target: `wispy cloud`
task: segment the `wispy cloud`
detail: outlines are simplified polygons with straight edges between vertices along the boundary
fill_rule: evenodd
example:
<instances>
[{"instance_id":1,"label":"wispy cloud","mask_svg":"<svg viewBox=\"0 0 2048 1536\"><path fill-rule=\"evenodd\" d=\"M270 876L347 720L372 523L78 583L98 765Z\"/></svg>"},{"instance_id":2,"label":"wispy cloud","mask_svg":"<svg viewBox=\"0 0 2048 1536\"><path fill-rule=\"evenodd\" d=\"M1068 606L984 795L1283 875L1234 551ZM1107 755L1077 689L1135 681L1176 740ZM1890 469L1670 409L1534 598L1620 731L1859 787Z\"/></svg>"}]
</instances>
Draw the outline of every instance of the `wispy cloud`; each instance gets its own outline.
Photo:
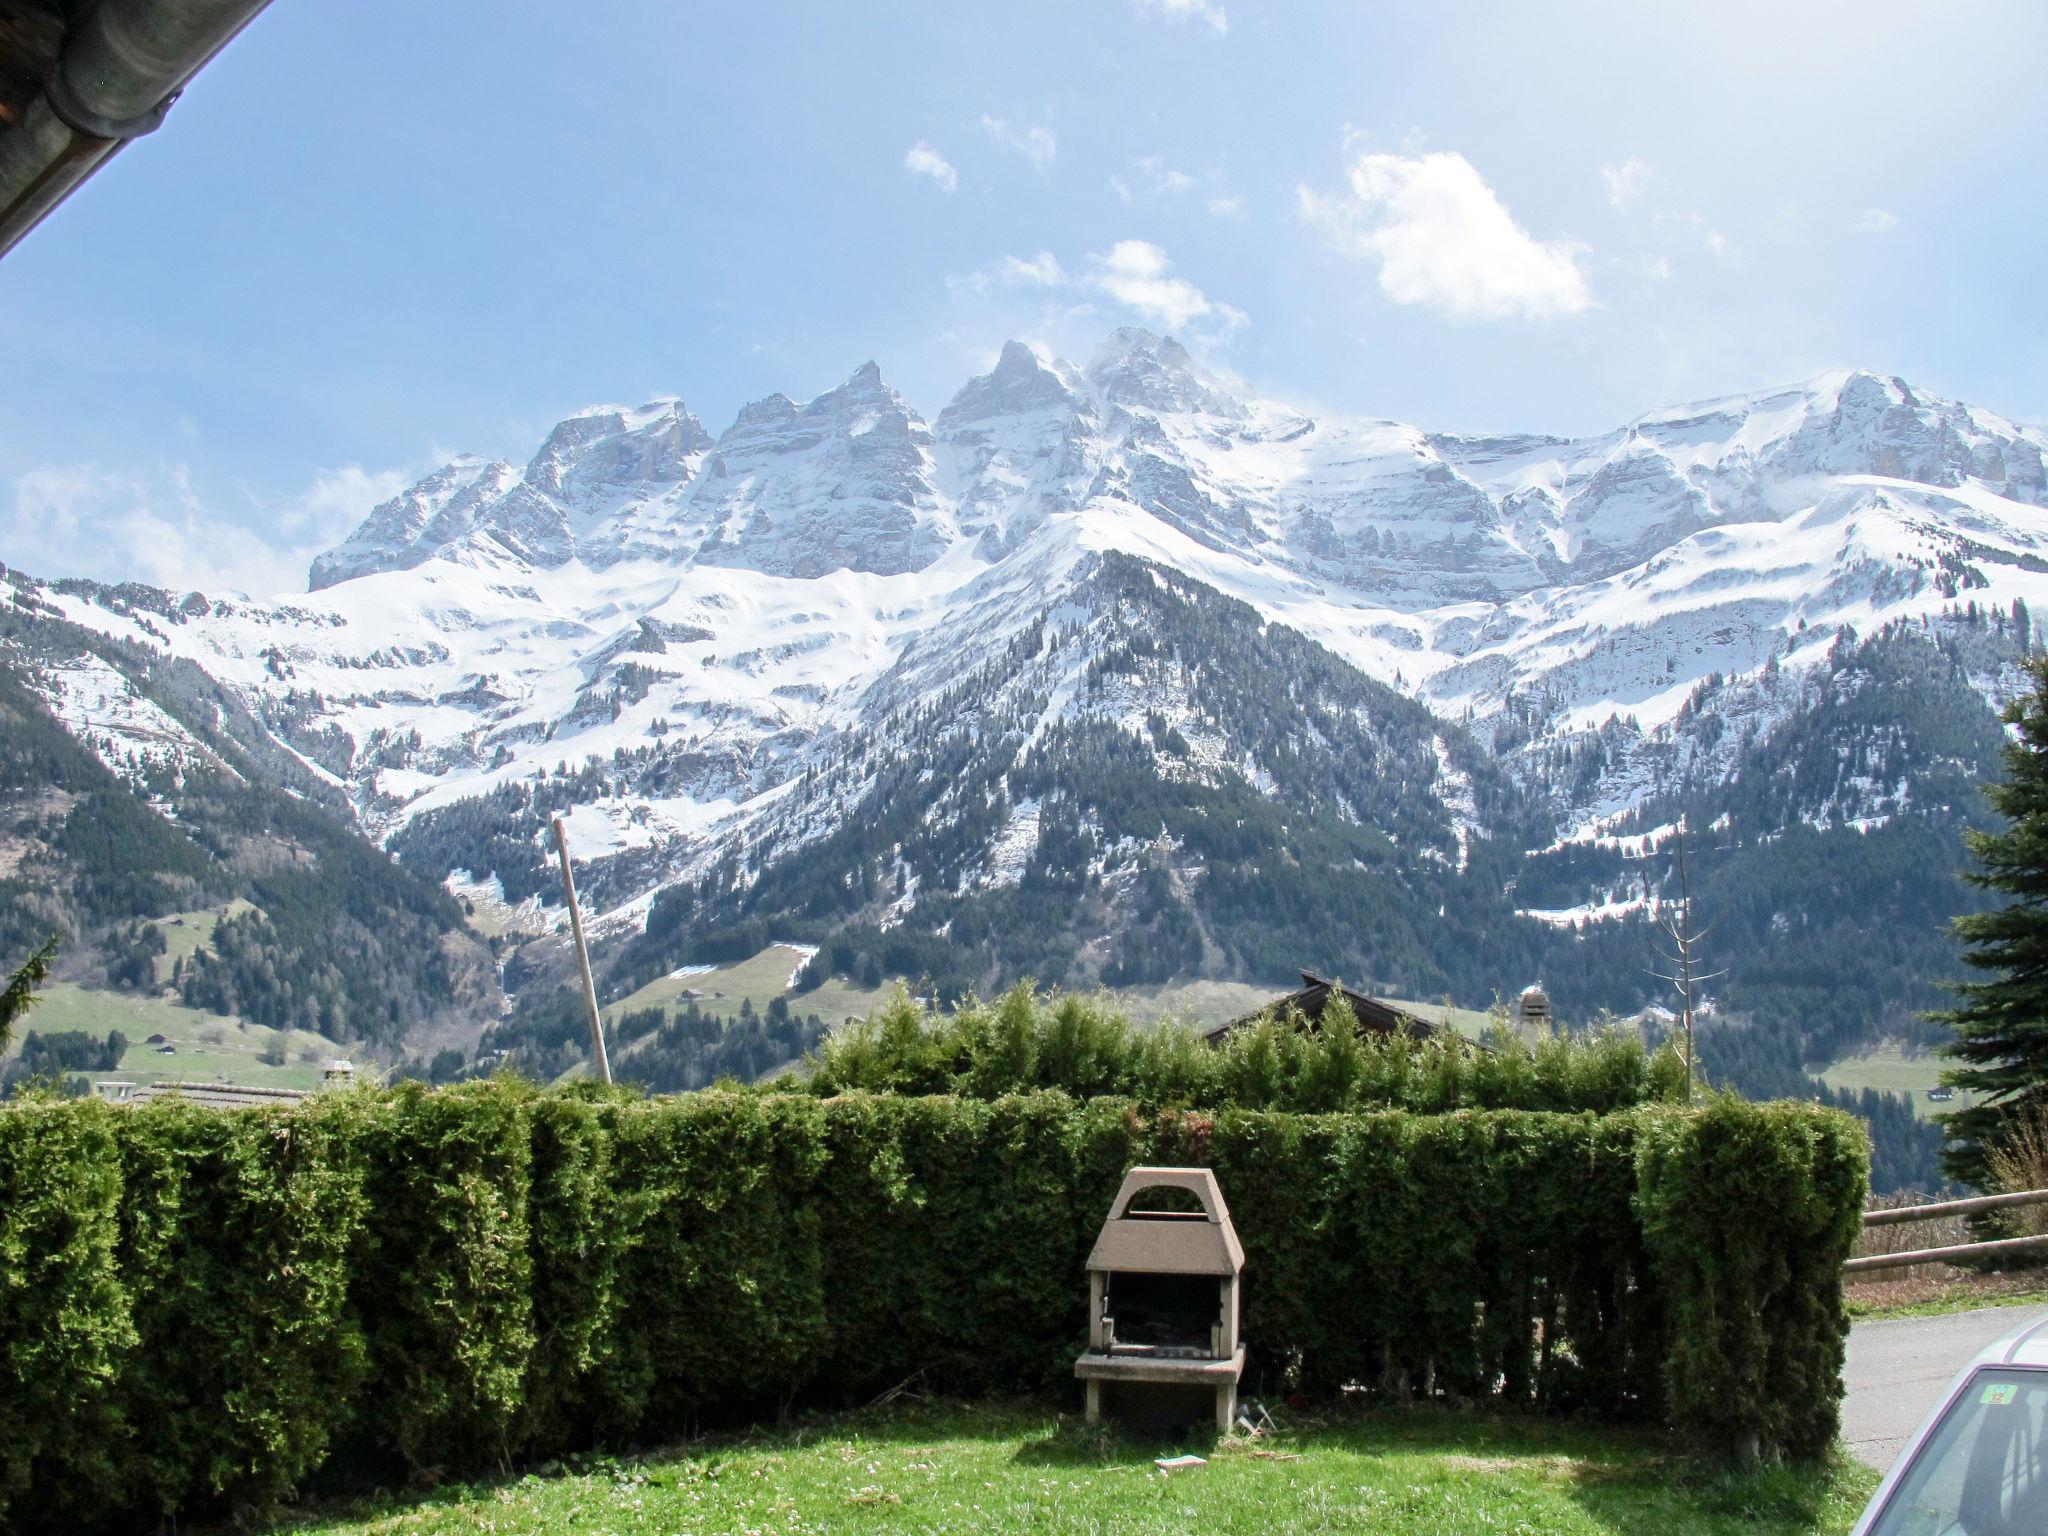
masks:
<instances>
[{"instance_id":1,"label":"wispy cloud","mask_svg":"<svg viewBox=\"0 0 2048 1536\"><path fill-rule=\"evenodd\" d=\"M1123 203L1128 206L1141 199L1180 197L1195 186L1195 177L1169 166L1163 156L1153 155L1136 159L1127 174L1111 177L1109 185Z\"/></svg>"},{"instance_id":2,"label":"wispy cloud","mask_svg":"<svg viewBox=\"0 0 2048 1536\"><path fill-rule=\"evenodd\" d=\"M1195 21L1205 25L1216 35L1221 36L1228 32L1228 20L1225 7L1214 0L1137 0L1141 9L1181 21Z\"/></svg>"},{"instance_id":3,"label":"wispy cloud","mask_svg":"<svg viewBox=\"0 0 2048 1536\"><path fill-rule=\"evenodd\" d=\"M1694 242L1722 264L1735 265L1742 261L1742 253L1731 238L1697 210L1671 205L1671 188L1648 161L1633 154L1622 160L1600 166L1600 174L1610 206L1624 213L1653 198L1659 205L1647 220L1651 231L1667 244L1676 241ZM1670 276L1669 257L1642 255L1635 265L1649 275L1661 278Z\"/></svg>"},{"instance_id":4,"label":"wispy cloud","mask_svg":"<svg viewBox=\"0 0 2048 1536\"><path fill-rule=\"evenodd\" d=\"M1067 275L1053 253L1042 251L1029 258L1006 255L970 274L949 276L946 280L949 290L956 294L967 293L984 295L998 288L1058 288L1068 283Z\"/></svg>"},{"instance_id":5,"label":"wispy cloud","mask_svg":"<svg viewBox=\"0 0 2048 1536\"><path fill-rule=\"evenodd\" d=\"M1880 207L1870 207L1863 211L1854 222L1853 227L1858 234L1879 235L1890 233L1898 227L1898 218L1889 211Z\"/></svg>"},{"instance_id":6,"label":"wispy cloud","mask_svg":"<svg viewBox=\"0 0 2048 1536\"><path fill-rule=\"evenodd\" d=\"M1090 256L1086 283L1151 322L1171 330L1184 330L1197 320L1211 320L1212 330L1224 336L1246 325L1248 318L1241 310L1207 297L1196 285L1186 279L1170 275L1171 263L1161 246L1142 240L1127 239L1116 242L1109 251Z\"/></svg>"},{"instance_id":7,"label":"wispy cloud","mask_svg":"<svg viewBox=\"0 0 2048 1536\"><path fill-rule=\"evenodd\" d=\"M1100 300L1109 299L1156 328L1182 332L1191 343L1215 345L1226 341L1249 322L1243 310L1205 294L1194 282L1174 274L1168 254L1156 243L1134 238L1117 241L1109 250L1087 256L1079 271L1070 271L1048 250L1029 257L1005 255L969 274L948 276L946 286L955 299L995 302L1006 298L1006 308L1023 298L1040 307L1041 319L1065 324L1094 315Z\"/></svg>"},{"instance_id":8,"label":"wispy cloud","mask_svg":"<svg viewBox=\"0 0 2048 1536\"><path fill-rule=\"evenodd\" d=\"M1654 228L1668 238L1674 235L1682 235L1697 239L1702 247L1719 262L1734 264L1741 262L1741 253L1730 238L1703 215L1693 210L1671 210L1658 213L1653 221Z\"/></svg>"},{"instance_id":9,"label":"wispy cloud","mask_svg":"<svg viewBox=\"0 0 2048 1536\"><path fill-rule=\"evenodd\" d=\"M929 178L945 193L950 194L957 190L959 178L956 169L927 142L919 141L906 153L903 163L905 169L915 175Z\"/></svg>"},{"instance_id":10,"label":"wispy cloud","mask_svg":"<svg viewBox=\"0 0 2048 1536\"><path fill-rule=\"evenodd\" d=\"M1617 209L1624 209L1639 199L1652 183L1654 173L1649 163L1639 156L1631 156L1620 162L1601 166L1600 173L1610 204Z\"/></svg>"},{"instance_id":11,"label":"wispy cloud","mask_svg":"<svg viewBox=\"0 0 2048 1536\"><path fill-rule=\"evenodd\" d=\"M203 504L186 466L177 464L146 472L119 470L88 462L39 467L14 478L10 505L0 522L5 557L40 575L73 575L106 580L138 580L173 590L236 591L264 596L303 591L311 557L341 541L375 505L403 491L408 477L399 470L369 471L352 464L317 472L305 491L249 511L258 515L239 521ZM244 523L253 522L280 536L265 540Z\"/></svg>"},{"instance_id":12,"label":"wispy cloud","mask_svg":"<svg viewBox=\"0 0 2048 1536\"><path fill-rule=\"evenodd\" d=\"M1206 204L1207 211L1213 216L1221 218L1235 218L1243 215L1247 209L1244 199L1239 196L1231 195L1211 197Z\"/></svg>"},{"instance_id":13,"label":"wispy cloud","mask_svg":"<svg viewBox=\"0 0 2048 1536\"><path fill-rule=\"evenodd\" d=\"M1377 265L1380 290L1395 303L1430 307L1458 319L1549 318L1582 313L1596 302L1580 262L1582 247L1569 240L1540 241L1524 230L1470 162L1457 152L1434 152L1411 156L1376 152L1358 155L1349 170L1349 195L1329 199L1303 186L1297 195L1303 216L1326 232L1338 248Z\"/></svg>"},{"instance_id":14,"label":"wispy cloud","mask_svg":"<svg viewBox=\"0 0 2048 1536\"><path fill-rule=\"evenodd\" d=\"M1054 133L1047 127L1016 124L985 114L979 120L980 129L996 144L1025 158L1035 167L1043 169L1056 160L1057 144Z\"/></svg>"}]
</instances>

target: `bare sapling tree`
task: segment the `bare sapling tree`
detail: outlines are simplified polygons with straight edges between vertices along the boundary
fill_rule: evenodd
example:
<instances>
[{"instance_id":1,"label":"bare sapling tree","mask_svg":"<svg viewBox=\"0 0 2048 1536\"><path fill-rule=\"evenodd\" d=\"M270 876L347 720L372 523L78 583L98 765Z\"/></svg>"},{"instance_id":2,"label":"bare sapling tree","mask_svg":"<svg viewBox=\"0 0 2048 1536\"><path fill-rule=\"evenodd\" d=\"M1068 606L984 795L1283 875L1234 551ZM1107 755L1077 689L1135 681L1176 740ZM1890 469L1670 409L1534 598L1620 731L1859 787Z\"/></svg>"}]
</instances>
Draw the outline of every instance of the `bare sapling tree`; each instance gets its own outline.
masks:
<instances>
[{"instance_id":1,"label":"bare sapling tree","mask_svg":"<svg viewBox=\"0 0 2048 1536\"><path fill-rule=\"evenodd\" d=\"M1679 896L1677 904L1664 903L1655 910L1655 924L1670 947L1656 946L1656 953L1669 970L1650 969L1650 974L1675 986L1681 1005L1680 1020L1684 1044L1685 1090L1688 1101L1692 1098L1696 1076L1695 1028L1699 990L1704 983L1728 974L1726 969L1706 973L1699 969L1702 946L1710 930L1698 928L1690 891L1687 817L1682 814L1677 825L1676 856Z\"/></svg>"}]
</instances>

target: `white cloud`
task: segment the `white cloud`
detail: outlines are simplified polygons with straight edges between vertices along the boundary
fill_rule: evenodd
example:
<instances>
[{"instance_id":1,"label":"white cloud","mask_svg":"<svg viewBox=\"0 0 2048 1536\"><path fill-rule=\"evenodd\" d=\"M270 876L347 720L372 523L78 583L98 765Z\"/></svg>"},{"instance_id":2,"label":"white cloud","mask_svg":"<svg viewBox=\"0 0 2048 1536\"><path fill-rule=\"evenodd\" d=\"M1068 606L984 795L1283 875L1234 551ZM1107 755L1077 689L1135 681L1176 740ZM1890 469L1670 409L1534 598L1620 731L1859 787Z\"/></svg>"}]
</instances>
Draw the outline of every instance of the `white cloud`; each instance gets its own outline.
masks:
<instances>
[{"instance_id":1,"label":"white cloud","mask_svg":"<svg viewBox=\"0 0 2048 1536\"><path fill-rule=\"evenodd\" d=\"M1156 198L1179 197L1195 187L1195 178L1168 165L1162 156L1154 155L1135 159L1128 176L1112 176L1109 185L1123 203L1129 205L1140 198Z\"/></svg>"},{"instance_id":2,"label":"white cloud","mask_svg":"<svg viewBox=\"0 0 2048 1536\"><path fill-rule=\"evenodd\" d=\"M1242 216L1246 210L1244 198L1237 196L1217 196L1209 199L1206 204L1207 210L1213 217L1230 218Z\"/></svg>"},{"instance_id":3,"label":"white cloud","mask_svg":"<svg viewBox=\"0 0 2048 1536\"><path fill-rule=\"evenodd\" d=\"M1600 172L1610 204L1617 209L1623 209L1638 199L1647 189L1655 174L1648 162L1638 156L1631 156L1621 162L1601 166Z\"/></svg>"},{"instance_id":4,"label":"white cloud","mask_svg":"<svg viewBox=\"0 0 2048 1536\"><path fill-rule=\"evenodd\" d=\"M1157 329L1182 332L1184 339L1195 345L1223 343L1249 322L1243 310L1204 294L1193 282L1172 274L1170 261L1161 246L1139 239L1124 239L1106 251L1089 255L1080 271L1070 272L1051 251L1041 251L1030 257L1005 255L969 274L948 276L947 287L955 299L985 300L1008 312L1020 313L1019 300L1037 317L1031 323L1046 332L1070 332L1073 326L1086 321L1092 331L1100 327L1098 301L1105 296Z\"/></svg>"},{"instance_id":5,"label":"white cloud","mask_svg":"<svg viewBox=\"0 0 2048 1536\"><path fill-rule=\"evenodd\" d=\"M1197 319L1213 319L1219 332L1226 335L1248 323L1243 311L1209 298L1188 280L1168 275L1172 264L1158 245L1134 238L1117 242L1108 252L1092 255L1086 285L1104 293L1151 322L1170 330L1184 330Z\"/></svg>"},{"instance_id":6,"label":"white cloud","mask_svg":"<svg viewBox=\"0 0 2048 1536\"><path fill-rule=\"evenodd\" d=\"M952 292L984 295L996 288L1056 288L1066 285L1067 275L1053 253L1042 251L1029 258L1006 255L971 274L948 276L947 285Z\"/></svg>"},{"instance_id":7,"label":"white cloud","mask_svg":"<svg viewBox=\"0 0 2048 1536\"><path fill-rule=\"evenodd\" d=\"M988 115L980 117L981 130L997 144L1026 158L1033 166L1043 169L1056 159L1057 145L1053 132L1048 127L1016 125Z\"/></svg>"},{"instance_id":8,"label":"white cloud","mask_svg":"<svg viewBox=\"0 0 2048 1536\"><path fill-rule=\"evenodd\" d=\"M375 505L404 490L409 478L398 470L371 472L353 464L318 472L307 489L282 502L248 508L250 522L283 535L270 540L202 503L183 464L139 474L87 463L39 467L14 478L11 507L0 521L5 557L37 575L74 575L109 581L139 580L175 591L236 591L264 596L303 591L310 559L346 536Z\"/></svg>"},{"instance_id":9,"label":"white cloud","mask_svg":"<svg viewBox=\"0 0 2048 1536\"><path fill-rule=\"evenodd\" d=\"M954 167L925 141L919 141L906 154L903 162L904 168L913 174L930 178L944 193L952 194L958 187L958 175Z\"/></svg>"},{"instance_id":10,"label":"white cloud","mask_svg":"<svg viewBox=\"0 0 2048 1536\"><path fill-rule=\"evenodd\" d=\"M1899 222L1896 216L1887 210L1879 207L1869 207L1854 221L1853 229L1860 234L1878 235L1889 233L1897 228Z\"/></svg>"},{"instance_id":11,"label":"white cloud","mask_svg":"<svg viewBox=\"0 0 2048 1536\"><path fill-rule=\"evenodd\" d=\"M1435 152L1412 156L1383 153L1361 154L1351 165L1349 198L1325 198L1303 186L1298 193L1303 217L1324 228L1340 249L1378 264L1379 287L1393 303L1425 305L1460 319L1543 318L1582 313L1595 302L1579 260L1582 247L1565 240L1539 241L1523 230L1473 166L1458 152Z\"/></svg>"},{"instance_id":12,"label":"white cloud","mask_svg":"<svg viewBox=\"0 0 2048 1536\"><path fill-rule=\"evenodd\" d=\"M1219 37L1228 32L1228 20L1224 6L1214 0L1137 0L1141 9L1153 11L1175 20L1195 20L1205 24Z\"/></svg>"}]
</instances>

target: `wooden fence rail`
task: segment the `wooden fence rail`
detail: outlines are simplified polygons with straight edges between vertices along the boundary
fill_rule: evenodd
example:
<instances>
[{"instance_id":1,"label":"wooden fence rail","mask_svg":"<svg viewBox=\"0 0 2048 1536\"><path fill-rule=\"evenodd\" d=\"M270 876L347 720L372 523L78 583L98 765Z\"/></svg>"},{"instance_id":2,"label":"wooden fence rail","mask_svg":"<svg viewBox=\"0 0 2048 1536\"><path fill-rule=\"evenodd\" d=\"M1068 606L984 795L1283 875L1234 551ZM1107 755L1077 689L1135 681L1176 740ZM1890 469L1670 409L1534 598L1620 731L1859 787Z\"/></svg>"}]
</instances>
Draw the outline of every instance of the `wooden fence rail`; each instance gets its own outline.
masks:
<instances>
[{"instance_id":1,"label":"wooden fence rail","mask_svg":"<svg viewBox=\"0 0 2048 1536\"><path fill-rule=\"evenodd\" d=\"M1843 1264L1844 1275L1936 1263L1950 1263L2022 1253L2048 1251L2048 1234L1975 1242L1854 1258ZM1865 1229L1960 1216L2030 1205L2048 1204L2048 1188L1870 1212L1863 1219Z\"/></svg>"},{"instance_id":2,"label":"wooden fence rail","mask_svg":"<svg viewBox=\"0 0 2048 1536\"><path fill-rule=\"evenodd\" d=\"M2043 1189L1962 1199L1919 1206L1872 1211L1865 1214L1862 1225L1867 1228L1952 1216L1968 1215L1986 1211L2048 1202L2048 1189Z\"/></svg>"}]
</instances>

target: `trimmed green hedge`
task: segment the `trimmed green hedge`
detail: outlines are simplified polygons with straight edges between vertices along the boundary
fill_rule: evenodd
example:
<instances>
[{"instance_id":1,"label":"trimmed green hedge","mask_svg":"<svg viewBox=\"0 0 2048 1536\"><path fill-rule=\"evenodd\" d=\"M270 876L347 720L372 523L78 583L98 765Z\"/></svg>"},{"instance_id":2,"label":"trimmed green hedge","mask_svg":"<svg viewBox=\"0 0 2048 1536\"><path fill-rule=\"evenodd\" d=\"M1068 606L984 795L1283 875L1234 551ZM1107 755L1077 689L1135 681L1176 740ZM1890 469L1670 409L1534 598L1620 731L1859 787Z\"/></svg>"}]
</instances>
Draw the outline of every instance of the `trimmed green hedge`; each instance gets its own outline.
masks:
<instances>
[{"instance_id":1,"label":"trimmed green hedge","mask_svg":"<svg viewBox=\"0 0 2048 1536\"><path fill-rule=\"evenodd\" d=\"M1428 1114L1475 1108L1609 1113L1649 1103L1682 1103L1688 1088L1684 1062L1671 1042L1652 1052L1633 1028L1598 1029L1579 1035L1554 1034L1532 1046L1502 1024L1479 1050L1454 1033L1423 1038L1361 1031L1343 995L1333 996L1316 1030L1303 1029L1299 1018L1267 1015L1233 1030L1216 1046L1186 1027L1140 1027L1105 995L1038 993L1023 983L992 1000L969 999L949 1011L930 1010L903 990L871 1015L836 1028L812 1055L803 1081L774 1080L769 1091L798 1089L824 1097L853 1092L993 1098L1019 1092L1056 1089L1082 1098L1123 1097L1148 1105L1322 1113L1396 1109Z\"/></svg>"},{"instance_id":2,"label":"trimmed green hedge","mask_svg":"<svg viewBox=\"0 0 2048 1536\"><path fill-rule=\"evenodd\" d=\"M593 1445L624 1447L775 1412L795 1401L855 1402L915 1375L954 1391L1073 1388L1069 1368L1085 1334L1082 1259L1124 1170L1140 1162L1203 1163L1216 1168L1247 1251L1245 1328L1255 1391L1365 1389L1665 1420L1701 1445L1737 1454L1817 1454L1835 1437L1845 1323L1837 1275L1858 1223L1866 1161L1861 1129L1845 1115L1802 1105L1653 1106L1605 1116L1506 1110L1429 1115L1145 1112L1122 1100L707 1094L649 1100L503 1083L328 1095L289 1109L218 1114L182 1107L29 1102L0 1112L0 1516L19 1529L133 1524L188 1512L263 1507L322 1477L355 1481L463 1473Z\"/></svg>"}]
</instances>

